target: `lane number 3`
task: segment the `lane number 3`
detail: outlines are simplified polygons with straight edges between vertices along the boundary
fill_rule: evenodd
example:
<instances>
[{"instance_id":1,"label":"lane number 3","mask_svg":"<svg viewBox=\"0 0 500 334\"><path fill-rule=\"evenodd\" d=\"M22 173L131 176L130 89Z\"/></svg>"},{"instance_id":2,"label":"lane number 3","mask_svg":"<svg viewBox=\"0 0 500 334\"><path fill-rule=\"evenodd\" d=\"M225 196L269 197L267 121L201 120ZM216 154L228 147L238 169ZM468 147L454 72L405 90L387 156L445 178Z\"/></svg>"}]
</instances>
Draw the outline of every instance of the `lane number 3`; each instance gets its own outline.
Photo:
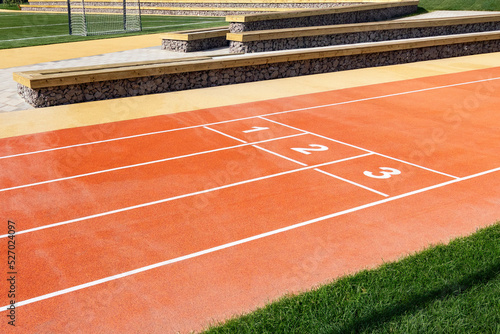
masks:
<instances>
[{"instance_id":1,"label":"lane number 3","mask_svg":"<svg viewBox=\"0 0 500 334\"><path fill-rule=\"evenodd\" d=\"M372 178L381 179L386 179L390 178L394 175L398 175L401 174L401 171L397 169L386 167L378 167L381 171L377 174L375 174L369 171L364 171L364 175Z\"/></svg>"}]
</instances>

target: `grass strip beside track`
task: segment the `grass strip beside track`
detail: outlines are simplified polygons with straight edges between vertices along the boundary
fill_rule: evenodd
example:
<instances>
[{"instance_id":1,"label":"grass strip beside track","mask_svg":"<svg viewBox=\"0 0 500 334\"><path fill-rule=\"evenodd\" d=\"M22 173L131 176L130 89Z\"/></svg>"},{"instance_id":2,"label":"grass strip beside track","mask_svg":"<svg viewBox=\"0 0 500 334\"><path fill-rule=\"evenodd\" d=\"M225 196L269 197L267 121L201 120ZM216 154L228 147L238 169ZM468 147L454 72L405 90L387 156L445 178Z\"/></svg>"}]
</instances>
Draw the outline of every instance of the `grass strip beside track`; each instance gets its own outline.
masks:
<instances>
[{"instance_id":1,"label":"grass strip beside track","mask_svg":"<svg viewBox=\"0 0 500 334\"><path fill-rule=\"evenodd\" d=\"M162 32L195 29L211 27L223 26L227 25L223 18L215 17L197 17L175 16L151 16L143 15L142 19L143 31L135 33L103 35L93 36L71 36L68 32L68 19L66 14L45 14L13 12L0 12L0 49L4 49L60 43L90 40L157 33Z\"/></svg>"},{"instance_id":2,"label":"grass strip beside track","mask_svg":"<svg viewBox=\"0 0 500 334\"><path fill-rule=\"evenodd\" d=\"M447 245L438 245L394 263L388 263L375 270L367 270L354 275L345 277L312 291L295 296L288 296L248 315L227 321L224 325L210 328L206 333L469 333L500 333L500 239L500 222L468 237L456 239Z\"/></svg>"}]
</instances>

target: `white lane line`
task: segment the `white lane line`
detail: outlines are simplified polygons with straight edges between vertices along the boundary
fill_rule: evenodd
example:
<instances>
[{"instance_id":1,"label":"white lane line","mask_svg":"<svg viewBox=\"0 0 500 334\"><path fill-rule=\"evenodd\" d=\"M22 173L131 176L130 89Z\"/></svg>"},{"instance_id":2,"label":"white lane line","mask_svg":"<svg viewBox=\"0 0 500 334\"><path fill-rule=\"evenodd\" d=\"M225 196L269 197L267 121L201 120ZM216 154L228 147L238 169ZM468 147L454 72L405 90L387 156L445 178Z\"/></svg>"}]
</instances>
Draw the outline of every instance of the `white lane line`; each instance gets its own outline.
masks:
<instances>
[{"instance_id":1,"label":"white lane line","mask_svg":"<svg viewBox=\"0 0 500 334\"><path fill-rule=\"evenodd\" d=\"M251 145L256 148L264 151L274 155L290 161L303 166L308 166L307 164L300 162L290 158L277 153L261 147L257 145Z\"/></svg>"},{"instance_id":2,"label":"white lane line","mask_svg":"<svg viewBox=\"0 0 500 334\"><path fill-rule=\"evenodd\" d=\"M59 24L50 24L38 25L24 26L20 26L4 27L0 28L0 30L13 29L18 29L29 28L40 27L57 26L62 25L66 26L69 24L67 23L61 23Z\"/></svg>"},{"instance_id":3,"label":"white lane line","mask_svg":"<svg viewBox=\"0 0 500 334\"><path fill-rule=\"evenodd\" d=\"M380 99L417 93L435 90L460 86L497 80L500 79L500 77L494 77L496 78L491 78L472 81L454 84L433 87L429 88L414 90L409 91L378 96L347 101L328 104L317 106L302 108L291 110L273 113L272 114L262 115L263 116L277 115L282 114L299 111L310 110L320 108L336 106L348 104L368 101Z\"/></svg>"},{"instance_id":4,"label":"white lane line","mask_svg":"<svg viewBox=\"0 0 500 334\"><path fill-rule=\"evenodd\" d=\"M329 176L343 181L354 185L361 188L365 189L383 196L385 197L389 197L389 195L378 191L376 190L360 184L349 180L330 173L317 168L314 170Z\"/></svg>"},{"instance_id":5,"label":"white lane line","mask_svg":"<svg viewBox=\"0 0 500 334\"><path fill-rule=\"evenodd\" d=\"M364 155L355 156L343 159L320 164L286 171L264 176L216 187L190 193L167 198L155 201L140 204L100 213L55 223L24 230L16 231L16 235L24 234L55 227L92 219L111 215L115 214L164 203L180 199L194 196L220 190L238 186L268 179L285 175L299 172L319 167L338 163L363 157L370 154L362 154ZM0 239L8 237L9 233L4 235L0 235Z\"/></svg>"},{"instance_id":6,"label":"white lane line","mask_svg":"<svg viewBox=\"0 0 500 334\"><path fill-rule=\"evenodd\" d=\"M318 137L329 140L330 141L361 150L367 152L374 153L373 151L354 145L344 142L337 140L324 136L317 134L292 126L276 121L266 118L263 116L259 116L258 118L283 126L312 135Z\"/></svg>"},{"instance_id":7,"label":"white lane line","mask_svg":"<svg viewBox=\"0 0 500 334\"><path fill-rule=\"evenodd\" d=\"M69 293L108 282L168 265L205 255L264 238L282 233L319 222L365 209L428 191L465 180L484 175L500 171L500 167L498 168L483 172L456 180L452 180L439 184L424 188L414 191L356 207L327 215L299 223L253 236L200 251L161 262L146 266L122 273L61 290L15 303L16 307L23 306ZM7 311L10 305L0 307L0 312Z\"/></svg>"},{"instance_id":8,"label":"white lane line","mask_svg":"<svg viewBox=\"0 0 500 334\"><path fill-rule=\"evenodd\" d=\"M439 171L419 165L403 160L399 159L386 155L367 149L354 145L337 140L318 134L311 132L295 127L276 121L270 120L263 117L259 117L265 120L268 120L274 123L299 131L307 132L309 134L338 143L371 153L380 156L393 160L416 167L452 178L459 179L459 177Z\"/></svg>"},{"instance_id":9,"label":"white lane line","mask_svg":"<svg viewBox=\"0 0 500 334\"><path fill-rule=\"evenodd\" d=\"M78 147L91 145L111 142L116 141L136 138L145 136L161 134L178 131L198 128L202 126L196 125L198 126L193 126L176 129L163 130L159 131L152 132L140 134L121 137L108 139L78 144L64 146L41 150L29 152L14 154L5 156L1 156L0 159L4 159L35 154L48 152Z\"/></svg>"},{"instance_id":10,"label":"white lane line","mask_svg":"<svg viewBox=\"0 0 500 334\"><path fill-rule=\"evenodd\" d=\"M72 176L38 182L22 185L6 188L0 189L0 192L10 191L13 190L31 187L46 184L64 181L84 177L100 174L122 170L126 169L139 167L159 163L206 154L228 150L247 146L251 146L258 143L264 143L270 141L284 139L299 136L304 134L300 133L283 137L275 138L257 142L253 143L248 143L242 144L226 147L205 151L188 154L185 155L172 157L156 160L136 164L117 167L103 170L80 174Z\"/></svg>"},{"instance_id":11,"label":"white lane line","mask_svg":"<svg viewBox=\"0 0 500 334\"><path fill-rule=\"evenodd\" d=\"M0 40L0 43L16 41L27 40L35 39L48 38L60 37L69 36L67 35L53 35L51 36L42 36L36 37L22 38L14 39L4 40Z\"/></svg>"},{"instance_id":12,"label":"white lane line","mask_svg":"<svg viewBox=\"0 0 500 334\"><path fill-rule=\"evenodd\" d=\"M211 131L215 132L232 139L243 143L247 143L247 141L234 137L221 131L214 129L211 128L207 126L202 127L204 128Z\"/></svg>"},{"instance_id":13,"label":"white lane line","mask_svg":"<svg viewBox=\"0 0 500 334\"><path fill-rule=\"evenodd\" d=\"M389 156L379 153L374 153L377 155L396 161L406 164L425 170L455 179L460 179L460 177L456 176L446 173L429 168L403 160L395 158L396 157Z\"/></svg>"},{"instance_id":14,"label":"white lane line","mask_svg":"<svg viewBox=\"0 0 500 334\"><path fill-rule=\"evenodd\" d=\"M410 91L373 97L361 99L347 101L329 104L309 107L301 108L278 112L270 113L258 116L252 116L216 122L197 125L161 131L157 131L130 136L119 137L111 139L72 145L62 147L36 151L10 155L8 156L0 157L0 159L5 158L13 157L21 155L26 155L40 153L60 149L72 148L85 145L89 145L112 141L123 140L138 137L159 134L169 132L196 128L200 127L234 122L256 118L276 115L300 111L316 109L359 102L367 101L402 95L417 93L432 90L442 89L446 88L479 83L484 82L498 80L500 77L472 81L456 84L440 86L424 89Z\"/></svg>"}]
</instances>

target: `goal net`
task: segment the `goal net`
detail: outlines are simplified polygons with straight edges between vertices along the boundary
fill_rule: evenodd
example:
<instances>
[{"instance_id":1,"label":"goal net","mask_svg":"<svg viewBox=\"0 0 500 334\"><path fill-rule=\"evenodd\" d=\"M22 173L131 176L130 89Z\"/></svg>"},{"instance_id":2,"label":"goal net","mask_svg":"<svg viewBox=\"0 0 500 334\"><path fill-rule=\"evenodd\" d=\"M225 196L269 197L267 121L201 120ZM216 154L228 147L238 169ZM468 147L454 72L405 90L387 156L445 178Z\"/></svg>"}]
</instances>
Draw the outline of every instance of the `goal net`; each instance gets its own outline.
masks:
<instances>
[{"instance_id":1,"label":"goal net","mask_svg":"<svg viewBox=\"0 0 500 334\"><path fill-rule=\"evenodd\" d=\"M67 0L69 28L69 34L83 36L107 34L141 31L142 29L141 19L140 0L119 0L110 2L105 6L95 6L95 0L85 1L87 0Z\"/></svg>"}]
</instances>

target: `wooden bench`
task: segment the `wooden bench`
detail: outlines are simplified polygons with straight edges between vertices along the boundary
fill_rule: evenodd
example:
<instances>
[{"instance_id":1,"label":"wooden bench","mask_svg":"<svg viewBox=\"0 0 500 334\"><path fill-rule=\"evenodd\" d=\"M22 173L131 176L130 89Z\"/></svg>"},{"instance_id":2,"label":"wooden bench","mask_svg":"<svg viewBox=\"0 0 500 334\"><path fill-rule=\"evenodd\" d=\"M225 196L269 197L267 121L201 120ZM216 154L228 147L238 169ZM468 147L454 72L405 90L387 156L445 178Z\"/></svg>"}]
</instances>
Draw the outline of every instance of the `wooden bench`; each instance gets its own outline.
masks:
<instances>
[{"instance_id":1,"label":"wooden bench","mask_svg":"<svg viewBox=\"0 0 500 334\"><path fill-rule=\"evenodd\" d=\"M205 50L228 46L229 42L226 38L227 33L229 33L229 27L221 27L223 28L202 29L190 30L174 32L165 34L162 38L162 49L165 50L179 52L189 52Z\"/></svg>"},{"instance_id":2,"label":"wooden bench","mask_svg":"<svg viewBox=\"0 0 500 334\"><path fill-rule=\"evenodd\" d=\"M438 18L430 20L426 19L414 19L406 21L402 20L393 21L311 27L307 27L258 31L251 31L239 33L228 33L227 38L230 42L230 50L235 53L248 52L257 52L316 47L345 44L423 37L500 30L500 15L495 14L477 15L465 17Z\"/></svg>"},{"instance_id":3,"label":"wooden bench","mask_svg":"<svg viewBox=\"0 0 500 334\"><path fill-rule=\"evenodd\" d=\"M304 27L367 22L378 21L382 21L397 17L408 15L417 11L419 0L411 0L409 1L403 1L387 3L382 3L355 5L323 9L315 9L301 10L277 13L256 14L244 15L230 15L226 16L226 21L230 23L230 29L231 33L239 33L249 31L278 29Z\"/></svg>"},{"instance_id":4,"label":"wooden bench","mask_svg":"<svg viewBox=\"0 0 500 334\"><path fill-rule=\"evenodd\" d=\"M14 73L14 78L18 83L18 90L25 100L33 106L38 107L158 93L271 79L330 72L359 68L390 65L412 62L500 51L500 31L465 34L336 46L312 49L274 52L263 54L228 55L163 61L140 62L114 65Z\"/></svg>"}]
</instances>

